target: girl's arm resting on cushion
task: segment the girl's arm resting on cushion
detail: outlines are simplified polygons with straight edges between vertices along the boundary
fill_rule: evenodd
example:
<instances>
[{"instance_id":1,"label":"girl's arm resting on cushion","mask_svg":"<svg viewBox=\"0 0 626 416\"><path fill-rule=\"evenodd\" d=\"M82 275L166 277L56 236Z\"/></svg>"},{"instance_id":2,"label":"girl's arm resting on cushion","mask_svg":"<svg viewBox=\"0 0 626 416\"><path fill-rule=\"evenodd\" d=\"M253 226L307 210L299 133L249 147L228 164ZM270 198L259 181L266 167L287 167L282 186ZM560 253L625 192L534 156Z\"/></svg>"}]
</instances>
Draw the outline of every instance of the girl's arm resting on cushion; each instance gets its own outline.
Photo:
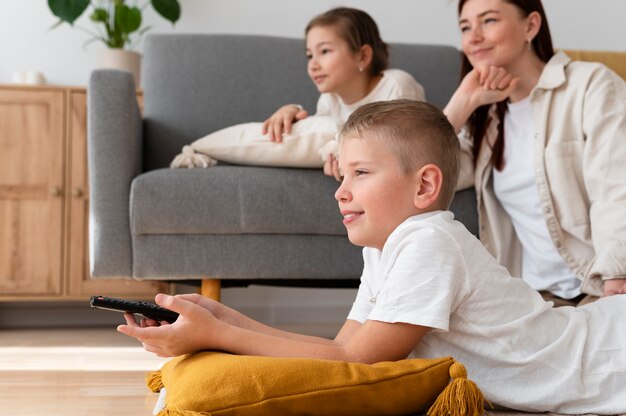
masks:
<instances>
[{"instance_id":1,"label":"girl's arm resting on cushion","mask_svg":"<svg viewBox=\"0 0 626 416\"><path fill-rule=\"evenodd\" d=\"M406 358L418 343L429 328L410 324L367 321L362 325L355 321L347 321L335 340L295 334L276 330L246 318L239 322L240 316L231 323L217 318L210 310L180 298L161 295L158 299L159 305L177 311L180 315L175 323L156 327L141 327L135 323L131 316L127 316L127 325L119 325L118 330L127 335L137 338L143 345L146 350L161 356L173 356L203 350L220 350L236 354L284 357L304 357L368 363L397 360Z\"/></svg>"}]
</instances>

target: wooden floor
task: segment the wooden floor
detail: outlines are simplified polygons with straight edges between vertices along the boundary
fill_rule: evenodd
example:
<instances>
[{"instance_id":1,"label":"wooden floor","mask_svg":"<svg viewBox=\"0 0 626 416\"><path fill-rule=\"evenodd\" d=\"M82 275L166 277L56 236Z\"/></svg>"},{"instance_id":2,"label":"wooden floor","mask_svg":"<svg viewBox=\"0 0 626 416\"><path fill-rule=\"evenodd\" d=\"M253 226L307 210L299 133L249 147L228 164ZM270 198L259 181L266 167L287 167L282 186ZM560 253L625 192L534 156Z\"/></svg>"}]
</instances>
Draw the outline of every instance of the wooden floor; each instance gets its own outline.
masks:
<instances>
[{"instance_id":1,"label":"wooden floor","mask_svg":"<svg viewBox=\"0 0 626 416\"><path fill-rule=\"evenodd\" d=\"M148 391L144 381L145 373L159 368L165 360L143 350L137 342L118 333L112 328L98 329L0 330L0 414L16 416L68 416L103 415L134 416L151 415L158 396Z\"/></svg>"},{"instance_id":2,"label":"wooden floor","mask_svg":"<svg viewBox=\"0 0 626 416\"><path fill-rule=\"evenodd\" d=\"M159 395L151 393L146 386L144 379L146 373L159 368L166 360L144 351L137 341L114 331L115 325L109 327L93 329L72 328L62 329L0 329L0 416L74 416L97 415L136 416L151 415ZM336 333L337 329L332 325L305 324L296 326L282 325L281 329L294 330L313 335L324 336Z\"/></svg>"},{"instance_id":3,"label":"wooden floor","mask_svg":"<svg viewBox=\"0 0 626 416\"><path fill-rule=\"evenodd\" d=\"M0 330L0 415L23 416L85 416L96 415L137 416L150 416L159 396L147 390L144 379L146 373L159 368L166 360L144 351L136 341L116 332L113 328L89 329L52 329ZM528 416L537 414L509 411L488 410L487 416ZM328 331L326 327L284 328L317 335ZM561 416L544 412L542 416Z\"/></svg>"}]
</instances>

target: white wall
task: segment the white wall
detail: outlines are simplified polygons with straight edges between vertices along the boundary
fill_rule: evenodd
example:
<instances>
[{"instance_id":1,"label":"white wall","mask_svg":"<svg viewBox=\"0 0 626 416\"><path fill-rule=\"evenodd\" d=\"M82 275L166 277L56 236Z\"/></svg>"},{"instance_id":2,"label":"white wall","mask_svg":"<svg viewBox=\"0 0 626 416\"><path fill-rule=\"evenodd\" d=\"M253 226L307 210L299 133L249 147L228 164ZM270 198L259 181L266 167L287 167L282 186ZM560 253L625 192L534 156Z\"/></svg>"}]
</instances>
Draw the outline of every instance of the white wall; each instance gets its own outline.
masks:
<instances>
[{"instance_id":1,"label":"white wall","mask_svg":"<svg viewBox=\"0 0 626 416\"><path fill-rule=\"evenodd\" d=\"M304 27L311 17L332 7L341 5L357 7L367 11L378 21L384 40L396 42L442 43L458 46L459 38L456 22L456 0L359 0L182 0L182 17L174 29L150 10L146 12L145 21L153 27L152 32L171 32L242 33L276 35L301 38ZM3 0L0 15L0 83L10 83L13 71L40 70L51 84L85 85L98 51L104 47L96 43L83 47L89 36L77 29L65 25L49 31L55 20L43 0L23 0L8 2ZM565 48L626 51L626 0L543 0L556 46ZM355 290L283 289L257 287L245 289L229 289L224 291L224 301L268 322L311 321L342 321L355 295ZM77 24L92 29L91 23L84 16Z\"/></svg>"},{"instance_id":2,"label":"white wall","mask_svg":"<svg viewBox=\"0 0 626 416\"><path fill-rule=\"evenodd\" d=\"M378 22L384 39L388 41L407 42L440 43L458 46L459 39L456 26L456 0L344 0L182 0L182 17L174 29L149 8L143 19L153 27L152 32L169 32L244 33L302 37L303 28L312 16L338 5L358 7L368 11ZM51 84L85 85L94 64L96 54L103 46L97 43L82 47L90 36L77 29L64 25L53 30L48 30L56 21L43 0L23 0L8 2L3 0L0 15L0 83L10 83L14 71L35 69L41 71ZM626 51L626 0L544 0L556 47L577 49L616 50ZM92 30L92 25L85 14L76 24Z\"/></svg>"}]
</instances>

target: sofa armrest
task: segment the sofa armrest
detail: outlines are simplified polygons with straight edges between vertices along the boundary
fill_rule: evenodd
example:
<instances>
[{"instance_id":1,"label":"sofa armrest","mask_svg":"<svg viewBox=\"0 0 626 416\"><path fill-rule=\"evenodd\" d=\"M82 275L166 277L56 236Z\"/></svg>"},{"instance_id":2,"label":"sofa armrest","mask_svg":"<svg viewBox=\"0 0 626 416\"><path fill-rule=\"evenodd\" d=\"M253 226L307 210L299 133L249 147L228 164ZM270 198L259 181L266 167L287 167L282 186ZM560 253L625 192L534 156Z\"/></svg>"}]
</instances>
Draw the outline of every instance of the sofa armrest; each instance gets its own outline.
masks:
<instances>
[{"instance_id":1,"label":"sofa armrest","mask_svg":"<svg viewBox=\"0 0 626 416\"><path fill-rule=\"evenodd\" d=\"M130 73L113 70L96 70L91 75L88 91L88 156L90 203L90 268L92 277L132 277L132 249L129 213L129 201L131 182L141 172L142 142L142 118L138 107L133 79Z\"/></svg>"}]
</instances>

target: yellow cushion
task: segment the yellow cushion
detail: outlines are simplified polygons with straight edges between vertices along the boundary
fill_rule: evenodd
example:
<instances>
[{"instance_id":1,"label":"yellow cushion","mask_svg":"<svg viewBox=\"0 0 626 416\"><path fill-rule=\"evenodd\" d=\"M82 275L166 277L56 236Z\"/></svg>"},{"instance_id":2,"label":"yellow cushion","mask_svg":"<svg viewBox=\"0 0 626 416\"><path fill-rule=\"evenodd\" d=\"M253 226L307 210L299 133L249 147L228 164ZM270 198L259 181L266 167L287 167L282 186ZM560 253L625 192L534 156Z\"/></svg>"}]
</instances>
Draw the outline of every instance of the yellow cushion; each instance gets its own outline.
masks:
<instances>
[{"instance_id":1,"label":"yellow cushion","mask_svg":"<svg viewBox=\"0 0 626 416\"><path fill-rule=\"evenodd\" d=\"M292 414L343 415L350 414L371 415L408 414L426 411L448 384L450 378L449 371L454 361L451 357L432 359L409 359L393 362L383 362L371 365L318 359L241 356L215 352L201 352L177 357L167 362L161 370L147 375L148 386L155 392L166 387L165 408L159 412L160 416L237 415L273 415Z\"/></svg>"}]
</instances>

